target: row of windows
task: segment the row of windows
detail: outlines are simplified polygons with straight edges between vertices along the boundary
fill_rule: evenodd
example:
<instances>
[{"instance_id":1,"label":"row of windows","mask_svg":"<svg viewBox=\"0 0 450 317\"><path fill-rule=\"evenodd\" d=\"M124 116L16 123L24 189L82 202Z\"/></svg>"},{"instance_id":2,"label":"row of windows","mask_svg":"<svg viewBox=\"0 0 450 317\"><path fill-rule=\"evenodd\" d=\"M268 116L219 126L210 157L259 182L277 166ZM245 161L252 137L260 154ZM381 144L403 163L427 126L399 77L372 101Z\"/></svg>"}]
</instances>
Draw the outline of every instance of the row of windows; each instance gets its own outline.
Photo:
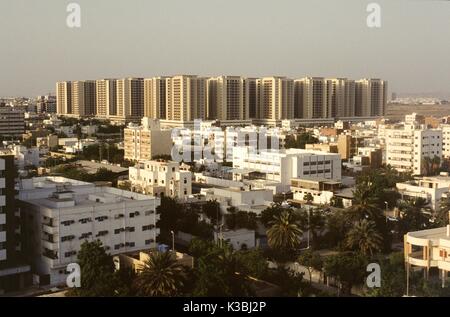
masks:
<instances>
[{"instance_id":1,"label":"row of windows","mask_svg":"<svg viewBox=\"0 0 450 317\"><path fill-rule=\"evenodd\" d=\"M75 222L74 220L67 220L61 222L61 225L65 226L69 226L76 223ZM92 218L85 218L78 220L78 222L84 224L92 222ZM110 218L107 216L100 216L95 218L96 221L101 222L105 221L106 220ZM139 216L140 216L141 212L137 211L129 213L129 217L132 218ZM118 214L114 216L114 220L120 219L125 217L125 215L123 214ZM148 210L144 212L144 215L147 216L155 213L154 212L153 210Z\"/></svg>"}]
</instances>

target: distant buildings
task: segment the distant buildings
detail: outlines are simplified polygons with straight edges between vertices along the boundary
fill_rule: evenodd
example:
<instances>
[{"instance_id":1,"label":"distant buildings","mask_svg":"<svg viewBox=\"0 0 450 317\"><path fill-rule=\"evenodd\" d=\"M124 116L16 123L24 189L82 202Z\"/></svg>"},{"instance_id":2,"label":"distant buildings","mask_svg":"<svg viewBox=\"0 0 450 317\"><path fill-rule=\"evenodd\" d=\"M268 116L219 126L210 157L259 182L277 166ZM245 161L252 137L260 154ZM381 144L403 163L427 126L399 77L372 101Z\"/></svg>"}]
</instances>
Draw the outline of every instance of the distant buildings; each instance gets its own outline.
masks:
<instances>
[{"instance_id":1,"label":"distant buildings","mask_svg":"<svg viewBox=\"0 0 450 317\"><path fill-rule=\"evenodd\" d=\"M57 285L66 283L67 274L66 269L68 264L77 262L77 254L83 242L100 240L109 254L114 255L155 248L159 230L156 225L159 216L154 212L160 204L160 200L152 197L108 187L97 187L93 184L81 182L59 177L45 177L22 180L19 192L19 204L23 226L23 251L32 265L41 285Z\"/></svg>"},{"instance_id":2,"label":"distant buildings","mask_svg":"<svg viewBox=\"0 0 450 317\"><path fill-rule=\"evenodd\" d=\"M255 120L259 123L278 124L283 120L296 119L315 120L329 118L375 117L384 115L387 99L387 82L379 79L364 79L356 81L344 78L336 78L308 77L295 80L283 77L246 78L238 76L200 77L195 75L180 75L167 77L111 79L92 81L57 82L56 87L57 112L61 115L84 117L89 116L120 122L137 122L144 116L165 121L164 124L170 126L185 126L195 120L216 119L223 123L234 124L251 119Z\"/></svg>"}]
</instances>

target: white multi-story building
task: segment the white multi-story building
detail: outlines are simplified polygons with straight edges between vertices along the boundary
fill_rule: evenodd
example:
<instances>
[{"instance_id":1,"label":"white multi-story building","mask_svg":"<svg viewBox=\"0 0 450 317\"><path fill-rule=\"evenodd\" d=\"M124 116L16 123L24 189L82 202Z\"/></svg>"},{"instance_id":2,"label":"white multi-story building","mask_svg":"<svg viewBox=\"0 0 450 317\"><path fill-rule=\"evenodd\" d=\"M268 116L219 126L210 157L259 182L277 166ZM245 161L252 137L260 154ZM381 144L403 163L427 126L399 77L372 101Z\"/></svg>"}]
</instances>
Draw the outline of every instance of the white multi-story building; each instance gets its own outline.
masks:
<instances>
[{"instance_id":1,"label":"white multi-story building","mask_svg":"<svg viewBox=\"0 0 450 317\"><path fill-rule=\"evenodd\" d=\"M147 161L138 163L135 167L129 167L129 180L134 190L146 194L150 194L157 197L165 196L172 197L176 197L182 199L186 198L192 194L192 173L188 171L182 171L178 162L169 162L160 160L162 161Z\"/></svg>"},{"instance_id":2,"label":"white multi-story building","mask_svg":"<svg viewBox=\"0 0 450 317\"><path fill-rule=\"evenodd\" d=\"M41 284L57 285L65 284L67 276L66 268L68 264L77 262L77 253L80 249L83 242L100 240L108 253L114 255L147 249L156 248L156 239L159 234L159 230L156 225L159 216L154 212L160 204L160 199L140 194L107 187L97 187L93 184L60 177L42 177L22 180L18 196L23 228L23 249L32 265L35 274L39 276Z\"/></svg>"},{"instance_id":3,"label":"white multi-story building","mask_svg":"<svg viewBox=\"0 0 450 317\"><path fill-rule=\"evenodd\" d=\"M386 164L391 166L401 172L411 172L415 175L420 175L426 172L426 162L427 158L432 159L436 157L442 159L442 131L438 129L428 129L423 126L405 124L405 125L395 128L386 129L385 133L386 141Z\"/></svg>"},{"instance_id":4,"label":"white multi-story building","mask_svg":"<svg viewBox=\"0 0 450 317\"><path fill-rule=\"evenodd\" d=\"M170 155L172 150L171 130L163 130L161 129L159 120L152 119L148 117L143 117L141 125L130 123L124 131L124 145L125 153L124 158L131 161L145 161L150 160L157 155Z\"/></svg>"},{"instance_id":5,"label":"white multi-story building","mask_svg":"<svg viewBox=\"0 0 450 317\"><path fill-rule=\"evenodd\" d=\"M257 151L249 147L236 147L233 151L233 168L244 169L260 173L265 175L266 180L276 181L284 185L289 186L292 178L319 178L341 180L341 159L339 154L316 151L297 149L275 150L265 150Z\"/></svg>"}]
</instances>

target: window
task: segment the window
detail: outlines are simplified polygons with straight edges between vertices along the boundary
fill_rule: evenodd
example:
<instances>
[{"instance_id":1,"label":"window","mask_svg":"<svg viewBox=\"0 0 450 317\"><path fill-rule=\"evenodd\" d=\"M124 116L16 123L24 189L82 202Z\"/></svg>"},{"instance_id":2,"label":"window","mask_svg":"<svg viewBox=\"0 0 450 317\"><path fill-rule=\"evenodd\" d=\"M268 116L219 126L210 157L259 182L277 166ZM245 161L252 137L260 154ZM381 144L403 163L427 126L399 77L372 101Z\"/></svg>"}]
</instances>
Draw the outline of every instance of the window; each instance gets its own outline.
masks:
<instances>
[{"instance_id":1,"label":"window","mask_svg":"<svg viewBox=\"0 0 450 317\"><path fill-rule=\"evenodd\" d=\"M71 257L77 254L77 252L75 251L69 251L71 252L66 252L65 255L66 259L68 257Z\"/></svg>"},{"instance_id":2,"label":"window","mask_svg":"<svg viewBox=\"0 0 450 317\"><path fill-rule=\"evenodd\" d=\"M152 239L148 239L150 240L145 240L145 244L148 245L149 245L155 241Z\"/></svg>"},{"instance_id":3,"label":"window","mask_svg":"<svg viewBox=\"0 0 450 317\"><path fill-rule=\"evenodd\" d=\"M115 229L114 232L115 234L119 234L124 230L121 228L117 229Z\"/></svg>"},{"instance_id":4,"label":"window","mask_svg":"<svg viewBox=\"0 0 450 317\"><path fill-rule=\"evenodd\" d=\"M146 225L142 227L142 231L146 231L151 230L154 228L154 225Z\"/></svg>"},{"instance_id":5,"label":"window","mask_svg":"<svg viewBox=\"0 0 450 317\"><path fill-rule=\"evenodd\" d=\"M128 227L127 230L129 232L135 232L135 227Z\"/></svg>"}]
</instances>

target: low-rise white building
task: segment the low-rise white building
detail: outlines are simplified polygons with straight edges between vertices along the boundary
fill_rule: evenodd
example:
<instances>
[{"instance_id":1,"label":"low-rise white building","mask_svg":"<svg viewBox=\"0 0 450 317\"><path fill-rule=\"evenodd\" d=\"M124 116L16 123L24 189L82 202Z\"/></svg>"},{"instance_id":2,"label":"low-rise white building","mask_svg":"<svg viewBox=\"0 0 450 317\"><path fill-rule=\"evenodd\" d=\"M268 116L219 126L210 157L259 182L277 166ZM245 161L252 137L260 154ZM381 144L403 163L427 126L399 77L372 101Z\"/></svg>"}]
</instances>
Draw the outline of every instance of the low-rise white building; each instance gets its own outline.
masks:
<instances>
[{"instance_id":1,"label":"low-rise white building","mask_svg":"<svg viewBox=\"0 0 450 317\"><path fill-rule=\"evenodd\" d=\"M255 248L256 244L255 231L243 228L235 230L225 230L221 232L214 232L214 238L216 242L221 241L229 243L233 248L234 250L251 249Z\"/></svg>"},{"instance_id":2,"label":"low-rise white building","mask_svg":"<svg viewBox=\"0 0 450 317\"><path fill-rule=\"evenodd\" d=\"M156 224L159 217L155 211L160 204L160 200L156 198L108 187L97 187L93 184L60 177L42 177L22 180L18 196L23 228L23 251L32 265L32 269L39 278L40 283L44 285L54 285L65 284L67 276L66 268L68 264L77 262L77 253L80 249L83 242L101 240L107 252L113 255L132 252L156 247L156 239L159 234Z\"/></svg>"},{"instance_id":3,"label":"low-rise white building","mask_svg":"<svg viewBox=\"0 0 450 317\"><path fill-rule=\"evenodd\" d=\"M444 194L448 193L450 190L450 177L445 174L440 175L442 176L428 177L417 178L413 181L410 181L396 184L396 188L401 195L402 199L415 198L422 198L426 200L430 205L433 210L438 210L440 206L440 201Z\"/></svg>"},{"instance_id":4,"label":"low-rise white building","mask_svg":"<svg viewBox=\"0 0 450 317\"><path fill-rule=\"evenodd\" d=\"M206 200L217 200L220 204L224 213L230 207L235 207L240 210L250 212L260 213L264 209L268 207L273 201L273 191L266 189L232 188L219 188L204 188L200 191L202 195L206 196Z\"/></svg>"},{"instance_id":5,"label":"low-rise white building","mask_svg":"<svg viewBox=\"0 0 450 317\"><path fill-rule=\"evenodd\" d=\"M450 224L444 227L407 233L404 237L404 255L408 272L413 267L419 268L423 269L427 278L429 277L431 267L432 268L437 268L443 285L447 282L450 269Z\"/></svg>"},{"instance_id":6,"label":"low-rise white building","mask_svg":"<svg viewBox=\"0 0 450 317\"><path fill-rule=\"evenodd\" d=\"M265 179L278 182L284 185L290 185L291 178L321 178L339 180L341 179L341 159L339 154L308 150L297 149L275 150L266 150L256 151L249 147L235 147L233 153L233 167L239 169L247 169L264 175Z\"/></svg>"},{"instance_id":7,"label":"low-rise white building","mask_svg":"<svg viewBox=\"0 0 450 317\"><path fill-rule=\"evenodd\" d=\"M15 162L20 171L21 170L25 169L24 168L28 166L39 167L40 165L40 158L39 154L40 154L39 148L35 147L31 148L26 148L25 146L15 145L12 149L13 153L15 157Z\"/></svg>"},{"instance_id":8,"label":"low-rise white building","mask_svg":"<svg viewBox=\"0 0 450 317\"><path fill-rule=\"evenodd\" d=\"M129 180L134 190L141 193L153 195L157 197L165 196L183 199L192 195L192 173L184 170L180 170L180 165L178 162L159 160L154 161L147 161L138 163L135 167L129 167Z\"/></svg>"}]
</instances>

